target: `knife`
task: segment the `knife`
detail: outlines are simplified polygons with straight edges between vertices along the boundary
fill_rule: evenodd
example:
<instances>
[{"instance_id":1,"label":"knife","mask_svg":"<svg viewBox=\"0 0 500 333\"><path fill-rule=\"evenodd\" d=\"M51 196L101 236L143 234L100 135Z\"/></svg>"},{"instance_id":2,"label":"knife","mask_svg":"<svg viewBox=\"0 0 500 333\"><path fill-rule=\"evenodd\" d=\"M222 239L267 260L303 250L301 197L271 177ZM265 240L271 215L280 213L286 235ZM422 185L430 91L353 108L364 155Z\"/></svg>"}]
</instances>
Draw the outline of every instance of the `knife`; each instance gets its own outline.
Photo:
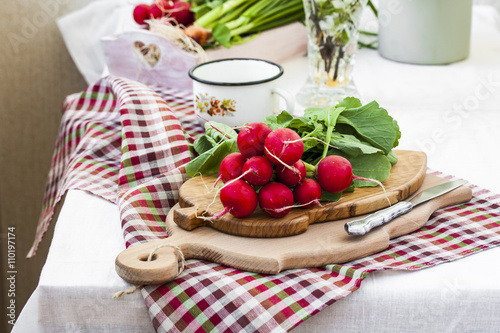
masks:
<instances>
[{"instance_id":1,"label":"knife","mask_svg":"<svg viewBox=\"0 0 500 333\"><path fill-rule=\"evenodd\" d=\"M387 223L397 217L407 213L414 207L451 191L467 183L465 180L457 180L438 185L425 190L414 198L408 201L401 201L394 205L371 214L361 219L351 221L346 223L344 227L346 231L349 235L364 235L376 227Z\"/></svg>"}]
</instances>

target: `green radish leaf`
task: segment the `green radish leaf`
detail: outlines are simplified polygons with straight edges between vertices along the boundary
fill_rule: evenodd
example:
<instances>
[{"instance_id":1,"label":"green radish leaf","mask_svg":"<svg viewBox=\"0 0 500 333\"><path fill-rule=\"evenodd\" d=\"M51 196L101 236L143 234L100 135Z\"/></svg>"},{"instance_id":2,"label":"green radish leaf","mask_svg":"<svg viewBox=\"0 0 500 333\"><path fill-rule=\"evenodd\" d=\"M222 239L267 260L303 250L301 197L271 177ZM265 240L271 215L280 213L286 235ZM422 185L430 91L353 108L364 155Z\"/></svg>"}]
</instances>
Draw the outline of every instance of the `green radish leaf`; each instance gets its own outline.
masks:
<instances>
[{"instance_id":1,"label":"green radish leaf","mask_svg":"<svg viewBox=\"0 0 500 333\"><path fill-rule=\"evenodd\" d=\"M321 156L322 159L327 156L327 153L330 148L329 145L332 133L335 128L337 120L341 113L345 110L344 107L333 107L331 108L309 108L304 111L304 116L318 123L324 124L322 125L326 127L326 129L321 137L317 137L321 140L324 141L323 146L323 150Z\"/></svg>"},{"instance_id":2,"label":"green radish leaf","mask_svg":"<svg viewBox=\"0 0 500 333\"><path fill-rule=\"evenodd\" d=\"M186 164L186 172L188 176L193 177L202 174L218 173L220 164L224 158L231 153L238 152L238 149L236 139L232 139L230 140L226 140L211 149L200 155L193 160Z\"/></svg>"},{"instance_id":3,"label":"green radish leaf","mask_svg":"<svg viewBox=\"0 0 500 333\"><path fill-rule=\"evenodd\" d=\"M220 123L212 121L208 122L206 122L204 126L205 128L206 135L212 138L217 142L221 141L222 140L234 139L237 137L238 133L231 127L227 125Z\"/></svg>"},{"instance_id":4,"label":"green radish leaf","mask_svg":"<svg viewBox=\"0 0 500 333\"><path fill-rule=\"evenodd\" d=\"M289 121L289 123L287 127L292 129L296 131L297 133L301 133L309 131L314 129L316 125L317 124L311 121L311 120L304 117L296 117Z\"/></svg>"},{"instance_id":5,"label":"green radish leaf","mask_svg":"<svg viewBox=\"0 0 500 333\"><path fill-rule=\"evenodd\" d=\"M387 153L387 158L388 158L391 164L391 165L395 165L398 161L398 158L396 154L391 150L389 153L388 155Z\"/></svg>"},{"instance_id":6,"label":"green radish leaf","mask_svg":"<svg viewBox=\"0 0 500 333\"><path fill-rule=\"evenodd\" d=\"M386 110L379 107L378 103L374 101L360 107L344 110L338 118L338 122L349 125L356 131L358 135L375 147L382 149L387 154L392 149L397 141L398 133L395 128L393 118L389 116Z\"/></svg>"},{"instance_id":7,"label":"green radish leaf","mask_svg":"<svg viewBox=\"0 0 500 333\"><path fill-rule=\"evenodd\" d=\"M393 120L393 127L396 132L396 140L394 141L393 148L397 147L399 144L399 139L401 138L401 134L399 126L396 120Z\"/></svg>"},{"instance_id":8,"label":"green radish leaf","mask_svg":"<svg viewBox=\"0 0 500 333\"><path fill-rule=\"evenodd\" d=\"M307 108L304 112L304 117L308 118L315 121L320 122L327 126L331 126L335 127L335 125L339 116L345 109L344 107L334 107L330 108Z\"/></svg>"},{"instance_id":9,"label":"green radish leaf","mask_svg":"<svg viewBox=\"0 0 500 333\"><path fill-rule=\"evenodd\" d=\"M212 138L206 135L202 135L204 136L200 136L198 139L197 138L193 144L193 146L195 150L198 154L202 154L216 146L217 142Z\"/></svg>"},{"instance_id":10,"label":"green radish leaf","mask_svg":"<svg viewBox=\"0 0 500 333\"><path fill-rule=\"evenodd\" d=\"M379 181L382 181L389 177L392 165L386 155L380 154L370 154L368 155L362 155L349 159L352 165L354 175L360 177L375 179ZM369 187L378 186L376 183L356 180L354 180L355 187Z\"/></svg>"},{"instance_id":11,"label":"green radish leaf","mask_svg":"<svg viewBox=\"0 0 500 333\"><path fill-rule=\"evenodd\" d=\"M200 136L194 143L193 145L196 151L199 155L188 163L186 166L186 173L191 177L201 174L215 173L218 172L220 164L225 157L230 153L239 151L237 145L236 141L238 133L234 129L227 125L217 122L211 121L205 123L205 135Z\"/></svg>"},{"instance_id":12,"label":"green radish leaf","mask_svg":"<svg viewBox=\"0 0 500 333\"><path fill-rule=\"evenodd\" d=\"M280 125L282 127L287 127L289 124L294 118L293 116L286 111L284 110L277 116L276 117L276 124Z\"/></svg>"},{"instance_id":13,"label":"green radish leaf","mask_svg":"<svg viewBox=\"0 0 500 333\"><path fill-rule=\"evenodd\" d=\"M342 193L333 193L322 190L322 194L320 200L321 201L327 201L331 202L338 201L341 197Z\"/></svg>"},{"instance_id":14,"label":"green radish leaf","mask_svg":"<svg viewBox=\"0 0 500 333\"><path fill-rule=\"evenodd\" d=\"M354 97L347 97L337 104L337 107L344 107L345 109L349 109L361 107L362 105L362 104L359 99L358 99Z\"/></svg>"},{"instance_id":15,"label":"green radish leaf","mask_svg":"<svg viewBox=\"0 0 500 333\"><path fill-rule=\"evenodd\" d=\"M321 158L323 151L323 146L324 145L320 144L319 145L310 149L303 154L302 159L303 161L315 166L318 164L321 159Z\"/></svg>"},{"instance_id":16,"label":"green radish leaf","mask_svg":"<svg viewBox=\"0 0 500 333\"><path fill-rule=\"evenodd\" d=\"M339 149L350 157L356 157L363 154L369 154L382 153L382 150L374 147L367 143L361 141L353 135L334 133L333 134L330 141L331 144Z\"/></svg>"},{"instance_id":17,"label":"green radish leaf","mask_svg":"<svg viewBox=\"0 0 500 333\"><path fill-rule=\"evenodd\" d=\"M212 29L212 34L213 38L223 46L227 48L230 48L231 32L229 28L224 24L220 23L216 23Z\"/></svg>"},{"instance_id":18,"label":"green radish leaf","mask_svg":"<svg viewBox=\"0 0 500 333\"><path fill-rule=\"evenodd\" d=\"M352 183L347 189L342 192L343 193L347 193L354 192L355 188L354 183Z\"/></svg>"},{"instance_id":19,"label":"green radish leaf","mask_svg":"<svg viewBox=\"0 0 500 333\"><path fill-rule=\"evenodd\" d=\"M274 130L278 128L282 128L287 127L294 118L293 116L286 111L282 111L280 114L267 116L264 121L272 130Z\"/></svg>"},{"instance_id":20,"label":"green radish leaf","mask_svg":"<svg viewBox=\"0 0 500 333\"><path fill-rule=\"evenodd\" d=\"M314 128L309 127L300 134L304 139L303 141L304 145L304 153L316 147L323 149L324 143L315 139L319 139L326 142L326 128L320 123L313 123Z\"/></svg>"}]
</instances>

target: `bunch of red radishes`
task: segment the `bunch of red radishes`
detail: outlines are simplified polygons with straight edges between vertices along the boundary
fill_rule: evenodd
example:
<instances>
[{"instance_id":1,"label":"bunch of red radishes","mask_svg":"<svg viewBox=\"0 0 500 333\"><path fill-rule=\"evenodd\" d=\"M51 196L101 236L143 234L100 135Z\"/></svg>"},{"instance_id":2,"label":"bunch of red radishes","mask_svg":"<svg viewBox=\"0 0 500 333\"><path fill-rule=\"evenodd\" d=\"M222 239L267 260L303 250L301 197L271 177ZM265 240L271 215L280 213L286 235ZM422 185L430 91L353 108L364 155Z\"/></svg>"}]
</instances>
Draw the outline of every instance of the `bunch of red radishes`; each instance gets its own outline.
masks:
<instances>
[{"instance_id":1,"label":"bunch of red radishes","mask_svg":"<svg viewBox=\"0 0 500 333\"><path fill-rule=\"evenodd\" d=\"M306 178L306 167L301 158L304 151L303 139L294 131L288 128L280 128L273 130L267 125L263 123L251 123L243 127L237 137L238 152L227 155L220 164L219 173L219 179L225 183L220 190L220 198L225 210L212 218L218 218L228 212L234 216L240 218L250 215L259 205L262 210L272 217L282 217L288 214L293 207L312 207L316 205L322 206L319 201L322 196L322 190L333 193L339 193L345 191L351 184L355 177L352 172L352 166L348 160L340 156L328 156L322 159L315 168L315 179ZM271 181L275 172L275 181Z\"/></svg>"},{"instance_id":2,"label":"bunch of red radishes","mask_svg":"<svg viewBox=\"0 0 500 333\"><path fill-rule=\"evenodd\" d=\"M188 26L192 24L195 18L193 13L190 11L191 5L189 2L178 0L156 0L152 5L142 4L135 6L133 13L133 17L136 23L140 25L145 25L147 20L152 19L158 19L164 17L169 17L179 25Z\"/></svg>"}]
</instances>

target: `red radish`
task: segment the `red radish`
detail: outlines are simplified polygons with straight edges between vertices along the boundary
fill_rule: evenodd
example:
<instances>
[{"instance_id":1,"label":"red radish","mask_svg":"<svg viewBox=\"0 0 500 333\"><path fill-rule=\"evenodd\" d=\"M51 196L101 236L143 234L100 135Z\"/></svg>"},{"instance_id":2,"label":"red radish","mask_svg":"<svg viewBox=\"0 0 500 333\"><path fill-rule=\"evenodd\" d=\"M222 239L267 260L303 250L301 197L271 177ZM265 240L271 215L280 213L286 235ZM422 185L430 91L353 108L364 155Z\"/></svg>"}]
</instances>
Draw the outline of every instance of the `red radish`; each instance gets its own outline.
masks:
<instances>
[{"instance_id":1,"label":"red radish","mask_svg":"<svg viewBox=\"0 0 500 333\"><path fill-rule=\"evenodd\" d=\"M237 141L238 148L242 155L248 158L255 156L260 156L264 155L264 144L265 140L268 135L272 131L270 127L266 124L256 122L258 123L251 123L244 126L238 134Z\"/></svg>"},{"instance_id":2,"label":"red radish","mask_svg":"<svg viewBox=\"0 0 500 333\"><path fill-rule=\"evenodd\" d=\"M293 164L292 168L288 168L282 165L277 165L276 170L276 175L278 180L282 183L288 186L294 186L298 184L306 178L306 169L305 165L302 160L299 160Z\"/></svg>"},{"instance_id":3,"label":"red radish","mask_svg":"<svg viewBox=\"0 0 500 333\"><path fill-rule=\"evenodd\" d=\"M225 208L224 211L210 219L218 218L224 215L228 212L234 216L240 218L250 215L257 207L258 199L256 192L252 186L240 179L229 181L221 190L220 193L220 200Z\"/></svg>"},{"instance_id":4,"label":"red radish","mask_svg":"<svg viewBox=\"0 0 500 333\"><path fill-rule=\"evenodd\" d=\"M340 156L332 155L324 158L318 163L316 170L316 178L322 189L332 193L340 193L346 190L351 184L354 179L364 181L375 183L382 187L390 207L391 203L389 198L387 195L384 185L379 181L375 179L371 179L357 176L352 173L352 165L348 160Z\"/></svg>"},{"instance_id":5,"label":"red radish","mask_svg":"<svg viewBox=\"0 0 500 333\"><path fill-rule=\"evenodd\" d=\"M294 199L297 204L305 208L309 208L315 206L315 205L322 206L319 201L320 197L321 199L322 191L320 185L315 180L308 178L296 186L293 191Z\"/></svg>"},{"instance_id":6,"label":"red radish","mask_svg":"<svg viewBox=\"0 0 500 333\"><path fill-rule=\"evenodd\" d=\"M337 155L331 155L322 159L317 166L316 173L316 178L322 189L329 192L338 193L345 191L351 184L354 177L352 171L351 163L345 158Z\"/></svg>"},{"instance_id":7,"label":"red radish","mask_svg":"<svg viewBox=\"0 0 500 333\"><path fill-rule=\"evenodd\" d=\"M270 180L273 174L273 166L271 162L266 158L262 156L253 156L246 161L242 169L243 177L250 185L257 186L261 186L267 184Z\"/></svg>"},{"instance_id":8,"label":"red radish","mask_svg":"<svg viewBox=\"0 0 500 333\"><path fill-rule=\"evenodd\" d=\"M304 150L304 145L299 135L293 130L286 128L280 128L271 132L267 137L265 141L265 153L271 162L282 165L284 164L288 165L292 165L301 158ZM293 141L290 143L286 142L288 141Z\"/></svg>"},{"instance_id":9,"label":"red radish","mask_svg":"<svg viewBox=\"0 0 500 333\"><path fill-rule=\"evenodd\" d=\"M158 19L164 16L164 14L161 8L156 4L152 4L149 8L149 11L151 18Z\"/></svg>"},{"instance_id":10,"label":"red radish","mask_svg":"<svg viewBox=\"0 0 500 333\"><path fill-rule=\"evenodd\" d=\"M214 185L214 187L220 179L225 183L232 179L238 178L242 173L242 168L245 163L246 159L239 153L235 152L228 155L223 159L220 165L219 170L219 177Z\"/></svg>"},{"instance_id":11,"label":"red radish","mask_svg":"<svg viewBox=\"0 0 500 333\"><path fill-rule=\"evenodd\" d=\"M288 214L292 207L294 198L293 197L293 192L285 185L281 183L277 182L270 182L260 189L258 197L259 204L261 209L269 215L273 217L282 217Z\"/></svg>"},{"instance_id":12,"label":"red radish","mask_svg":"<svg viewBox=\"0 0 500 333\"><path fill-rule=\"evenodd\" d=\"M187 26L191 25L194 21L194 13L190 11L191 6L190 3L183 1L176 1L173 6L171 10L170 9L168 15L172 18L179 24L187 27Z\"/></svg>"},{"instance_id":13,"label":"red radish","mask_svg":"<svg viewBox=\"0 0 500 333\"><path fill-rule=\"evenodd\" d=\"M144 4L139 4L134 8L133 13L133 17L136 23L140 25L144 25L146 20L150 19L150 8L148 5Z\"/></svg>"},{"instance_id":14,"label":"red radish","mask_svg":"<svg viewBox=\"0 0 500 333\"><path fill-rule=\"evenodd\" d=\"M351 184L354 179L364 181L375 183L382 187L385 193L385 188L381 182L375 179L366 178L357 176L352 173L352 165L346 158L335 155L325 157L319 163L316 170L316 178L322 189L329 192L338 193L345 191Z\"/></svg>"},{"instance_id":15,"label":"red radish","mask_svg":"<svg viewBox=\"0 0 500 333\"><path fill-rule=\"evenodd\" d=\"M173 8L174 4L174 1L170 0L156 0L155 3L157 6L157 7L161 9L164 13Z\"/></svg>"}]
</instances>

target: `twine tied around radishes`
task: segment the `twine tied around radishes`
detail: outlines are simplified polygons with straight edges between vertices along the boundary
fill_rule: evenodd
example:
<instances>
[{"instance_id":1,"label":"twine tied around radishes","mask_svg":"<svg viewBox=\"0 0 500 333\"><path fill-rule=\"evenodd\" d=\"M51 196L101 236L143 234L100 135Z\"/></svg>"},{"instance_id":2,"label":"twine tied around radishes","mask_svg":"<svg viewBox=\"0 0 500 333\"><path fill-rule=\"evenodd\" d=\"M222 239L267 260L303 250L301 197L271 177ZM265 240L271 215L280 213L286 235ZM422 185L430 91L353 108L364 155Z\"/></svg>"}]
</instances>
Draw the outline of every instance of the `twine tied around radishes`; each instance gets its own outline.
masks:
<instances>
[{"instance_id":1,"label":"twine tied around radishes","mask_svg":"<svg viewBox=\"0 0 500 333\"><path fill-rule=\"evenodd\" d=\"M237 137L238 152L228 154L222 161L219 168L219 176L214 185L221 181L225 184L218 189L211 204L206 208L205 213L220 193L220 200L225 209L219 213L209 217L201 215L196 217L210 221L220 218L228 213L238 218L243 218L252 214L258 206L271 217L285 217L294 207L309 208L316 206L323 206L320 201L324 192L339 194L347 190L355 179L375 183L385 189L381 181L353 175L351 163L345 158L338 155L332 155L322 158L316 166L307 164L309 170L313 177L307 177L306 165L301 159L304 151L304 140L311 140L316 138L301 138L294 130L287 128L280 128L273 130L264 123L251 123L242 127ZM329 145L326 141L317 139L325 145Z\"/></svg>"}]
</instances>

